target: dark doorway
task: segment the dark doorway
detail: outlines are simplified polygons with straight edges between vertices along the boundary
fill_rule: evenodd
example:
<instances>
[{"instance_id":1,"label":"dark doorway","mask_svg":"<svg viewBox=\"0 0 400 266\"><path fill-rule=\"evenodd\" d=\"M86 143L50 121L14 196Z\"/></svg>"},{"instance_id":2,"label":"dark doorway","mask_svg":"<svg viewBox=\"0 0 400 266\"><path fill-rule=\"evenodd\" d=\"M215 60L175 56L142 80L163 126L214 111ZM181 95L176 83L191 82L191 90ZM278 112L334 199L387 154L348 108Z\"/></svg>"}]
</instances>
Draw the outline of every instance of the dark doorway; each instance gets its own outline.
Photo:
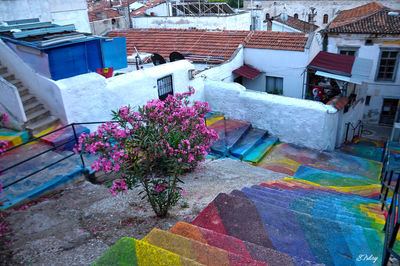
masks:
<instances>
[{"instance_id":1,"label":"dark doorway","mask_svg":"<svg viewBox=\"0 0 400 266\"><path fill-rule=\"evenodd\" d=\"M243 78L244 77L240 76L236 78L235 77L234 82L241 84L242 86L243 84Z\"/></svg>"},{"instance_id":2,"label":"dark doorway","mask_svg":"<svg viewBox=\"0 0 400 266\"><path fill-rule=\"evenodd\" d=\"M396 113L399 100L397 99L391 99L387 98L389 99L384 99L379 123L382 124L389 125L393 125Z\"/></svg>"}]
</instances>

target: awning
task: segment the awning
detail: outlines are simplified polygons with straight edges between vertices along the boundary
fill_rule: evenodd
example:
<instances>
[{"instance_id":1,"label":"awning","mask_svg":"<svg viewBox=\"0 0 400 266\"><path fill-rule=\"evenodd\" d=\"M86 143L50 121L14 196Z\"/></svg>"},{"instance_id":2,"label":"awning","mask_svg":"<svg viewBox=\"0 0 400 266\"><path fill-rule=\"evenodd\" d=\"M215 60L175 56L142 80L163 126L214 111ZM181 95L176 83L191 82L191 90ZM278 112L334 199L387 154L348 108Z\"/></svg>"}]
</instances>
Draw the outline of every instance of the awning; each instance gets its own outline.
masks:
<instances>
[{"instance_id":1,"label":"awning","mask_svg":"<svg viewBox=\"0 0 400 266\"><path fill-rule=\"evenodd\" d=\"M338 54L329 53L325 52L320 52L311 62L308 67L311 69L317 70L315 74L316 75L334 79L352 83L361 85L363 81L368 81L372 69L373 61L369 59L361 58L357 57ZM340 60L344 60L341 63Z\"/></svg>"},{"instance_id":2,"label":"awning","mask_svg":"<svg viewBox=\"0 0 400 266\"><path fill-rule=\"evenodd\" d=\"M252 80L259 76L262 72L258 71L258 70L247 65L242 65L240 68L236 69L233 71L231 72L238 75Z\"/></svg>"}]
</instances>

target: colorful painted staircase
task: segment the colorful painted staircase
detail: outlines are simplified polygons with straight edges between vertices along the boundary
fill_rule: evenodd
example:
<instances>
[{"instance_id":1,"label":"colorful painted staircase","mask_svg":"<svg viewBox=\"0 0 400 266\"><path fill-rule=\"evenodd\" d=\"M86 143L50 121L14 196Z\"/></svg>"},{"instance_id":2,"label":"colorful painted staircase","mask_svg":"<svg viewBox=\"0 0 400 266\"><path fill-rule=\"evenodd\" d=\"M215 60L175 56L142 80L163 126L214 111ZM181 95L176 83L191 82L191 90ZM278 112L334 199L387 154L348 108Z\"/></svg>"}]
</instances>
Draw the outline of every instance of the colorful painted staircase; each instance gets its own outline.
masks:
<instances>
[{"instance_id":1,"label":"colorful painted staircase","mask_svg":"<svg viewBox=\"0 0 400 266\"><path fill-rule=\"evenodd\" d=\"M343 144L341 148L337 151L344 153L371 160L382 162L383 158L384 149L385 149L386 142L382 141L378 141L366 138L356 137L351 141L353 142Z\"/></svg>"}]
</instances>

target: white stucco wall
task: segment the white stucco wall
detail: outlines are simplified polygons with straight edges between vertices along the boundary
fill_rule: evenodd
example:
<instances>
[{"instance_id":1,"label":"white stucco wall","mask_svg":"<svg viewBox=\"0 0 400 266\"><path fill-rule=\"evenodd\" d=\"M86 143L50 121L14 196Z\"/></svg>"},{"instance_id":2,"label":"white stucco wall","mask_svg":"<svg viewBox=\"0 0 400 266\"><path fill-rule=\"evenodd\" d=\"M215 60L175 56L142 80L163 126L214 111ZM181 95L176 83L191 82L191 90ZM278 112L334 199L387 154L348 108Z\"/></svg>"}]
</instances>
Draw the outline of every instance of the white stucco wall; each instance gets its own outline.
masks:
<instances>
[{"instance_id":1,"label":"white stucco wall","mask_svg":"<svg viewBox=\"0 0 400 266\"><path fill-rule=\"evenodd\" d=\"M279 14L285 12L289 15L293 16L297 12L299 19L308 21L308 15L310 12L310 7L314 7L317 14L315 17L316 23L319 27L325 28L327 24L323 24L323 18L324 14L328 14L328 23L335 17L338 11L345 10L366 4L372 2L368 0L355 0L351 1L341 0L334 1L326 0L311 1L301 0L280 0L282 1L268 0L258 1L244 0L244 7L250 7L253 2L253 6L260 5L263 7L264 19L266 13L269 13L271 17ZM395 9L400 9L400 1L396 0L376 0L375 2L381 3L385 6Z\"/></svg>"},{"instance_id":2,"label":"white stucco wall","mask_svg":"<svg viewBox=\"0 0 400 266\"><path fill-rule=\"evenodd\" d=\"M372 38L368 35L356 34L341 34L339 35L329 36L327 50L328 52L337 53L339 52L339 48L345 47L354 48L358 48L357 57L369 59L373 61L372 69L369 77L369 81L365 82L367 89L367 95L371 96L371 98L369 106L365 106L363 121L370 123L378 123L383 103L384 98L400 98L400 57L398 57L397 66L396 77L394 81L376 81L375 79L377 74L381 49L386 48L397 49L400 53L399 37L392 36L381 36L378 38ZM365 45L365 39L373 39L373 45Z\"/></svg>"},{"instance_id":3,"label":"white stucco wall","mask_svg":"<svg viewBox=\"0 0 400 266\"><path fill-rule=\"evenodd\" d=\"M245 13L223 16L178 16L170 17L166 16L142 17L133 17L132 20L134 28L168 28L187 29L191 28L202 29L211 29L234 30L249 30L250 24L250 13Z\"/></svg>"},{"instance_id":4,"label":"white stucco wall","mask_svg":"<svg viewBox=\"0 0 400 266\"><path fill-rule=\"evenodd\" d=\"M42 76L36 72L18 56L0 39L0 56L2 64L7 67L9 72L14 74L29 90L31 94L35 95L43 105L47 108L64 123L66 122L66 117L62 103L61 96L58 88L53 81L47 78Z\"/></svg>"},{"instance_id":5,"label":"white stucco wall","mask_svg":"<svg viewBox=\"0 0 400 266\"><path fill-rule=\"evenodd\" d=\"M272 26L271 30L273 31L288 32L301 32L301 31L284 24L276 21L272 21ZM264 23L265 24L264 29L265 31L268 24Z\"/></svg>"},{"instance_id":6,"label":"white stucco wall","mask_svg":"<svg viewBox=\"0 0 400 266\"><path fill-rule=\"evenodd\" d=\"M188 91L189 87L189 80L188 69L195 69L192 64L185 60L173 62L117 76L107 79L95 73L85 74L61 80L55 82L60 89L64 105L68 123L77 122L100 121L111 120L111 110L116 110L123 106L139 106L144 104L149 100L158 98L157 79L172 74L174 93Z\"/></svg>"},{"instance_id":7,"label":"white stucco wall","mask_svg":"<svg viewBox=\"0 0 400 266\"><path fill-rule=\"evenodd\" d=\"M87 11L87 5L85 0L2 0L0 3L0 17L3 21L35 18L39 18L40 21L50 21L60 25L70 24L74 24L77 30L83 32L90 32L89 21Z\"/></svg>"},{"instance_id":8,"label":"white stucco wall","mask_svg":"<svg viewBox=\"0 0 400 266\"><path fill-rule=\"evenodd\" d=\"M321 103L312 101L291 98L246 90L242 85L234 83L228 83L213 81L205 81L205 100L209 102L210 108L214 111L222 112L229 118L250 122L254 127L267 130L271 134L278 137L283 141L311 148L322 150L333 150L335 146L338 118L338 112L334 107L325 105Z\"/></svg>"},{"instance_id":9,"label":"white stucco wall","mask_svg":"<svg viewBox=\"0 0 400 266\"><path fill-rule=\"evenodd\" d=\"M247 81L246 86L249 89L265 91L266 87L266 80L265 76L279 77L283 78L283 95L288 97L301 98L302 96L303 82L303 72L307 65L308 61L308 51L303 52L280 50L257 49L249 48L244 48L244 63L253 67L264 73L254 81Z\"/></svg>"},{"instance_id":10,"label":"white stucco wall","mask_svg":"<svg viewBox=\"0 0 400 266\"><path fill-rule=\"evenodd\" d=\"M2 109L1 113L7 113L12 120L14 120L14 123L21 126L27 121L25 113L23 107L17 88L13 85L5 80L0 76L0 106Z\"/></svg>"},{"instance_id":11,"label":"white stucco wall","mask_svg":"<svg viewBox=\"0 0 400 266\"><path fill-rule=\"evenodd\" d=\"M125 29L129 28L129 26L125 17L121 16L116 18L111 19L107 19L90 22L91 33L95 35L99 35L100 36L104 35L113 30L120 29ZM113 20L115 21L113 24Z\"/></svg>"}]
</instances>

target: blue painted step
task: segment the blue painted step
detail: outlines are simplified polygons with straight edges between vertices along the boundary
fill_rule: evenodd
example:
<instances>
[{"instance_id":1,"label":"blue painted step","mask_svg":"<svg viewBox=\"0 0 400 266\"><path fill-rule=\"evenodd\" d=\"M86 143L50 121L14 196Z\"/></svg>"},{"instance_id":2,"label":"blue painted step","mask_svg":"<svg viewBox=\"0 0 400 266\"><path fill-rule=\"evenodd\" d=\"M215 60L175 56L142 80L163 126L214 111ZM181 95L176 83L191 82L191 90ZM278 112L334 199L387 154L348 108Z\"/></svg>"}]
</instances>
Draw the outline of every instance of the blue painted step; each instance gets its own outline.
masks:
<instances>
[{"instance_id":1,"label":"blue painted step","mask_svg":"<svg viewBox=\"0 0 400 266\"><path fill-rule=\"evenodd\" d=\"M259 144L255 146L244 156L243 160L247 162L249 162L255 164L259 163L264 157L273 147L278 141L279 139L275 137L267 137L262 139L262 140Z\"/></svg>"},{"instance_id":2,"label":"blue painted step","mask_svg":"<svg viewBox=\"0 0 400 266\"><path fill-rule=\"evenodd\" d=\"M231 154L236 157L242 159L256 146L262 143L264 137L267 133L267 131L265 130L252 128L248 131L246 135L245 135L235 144L231 150Z\"/></svg>"},{"instance_id":3,"label":"blue painted step","mask_svg":"<svg viewBox=\"0 0 400 266\"><path fill-rule=\"evenodd\" d=\"M216 122L209 126L209 128L216 130L218 134L219 138L211 147L211 152L224 156L228 156L229 152L232 148L249 130L251 126L250 123L245 122L231 119L227 119L225 120L220 120Z\"/></svg>"}]
</instances>

